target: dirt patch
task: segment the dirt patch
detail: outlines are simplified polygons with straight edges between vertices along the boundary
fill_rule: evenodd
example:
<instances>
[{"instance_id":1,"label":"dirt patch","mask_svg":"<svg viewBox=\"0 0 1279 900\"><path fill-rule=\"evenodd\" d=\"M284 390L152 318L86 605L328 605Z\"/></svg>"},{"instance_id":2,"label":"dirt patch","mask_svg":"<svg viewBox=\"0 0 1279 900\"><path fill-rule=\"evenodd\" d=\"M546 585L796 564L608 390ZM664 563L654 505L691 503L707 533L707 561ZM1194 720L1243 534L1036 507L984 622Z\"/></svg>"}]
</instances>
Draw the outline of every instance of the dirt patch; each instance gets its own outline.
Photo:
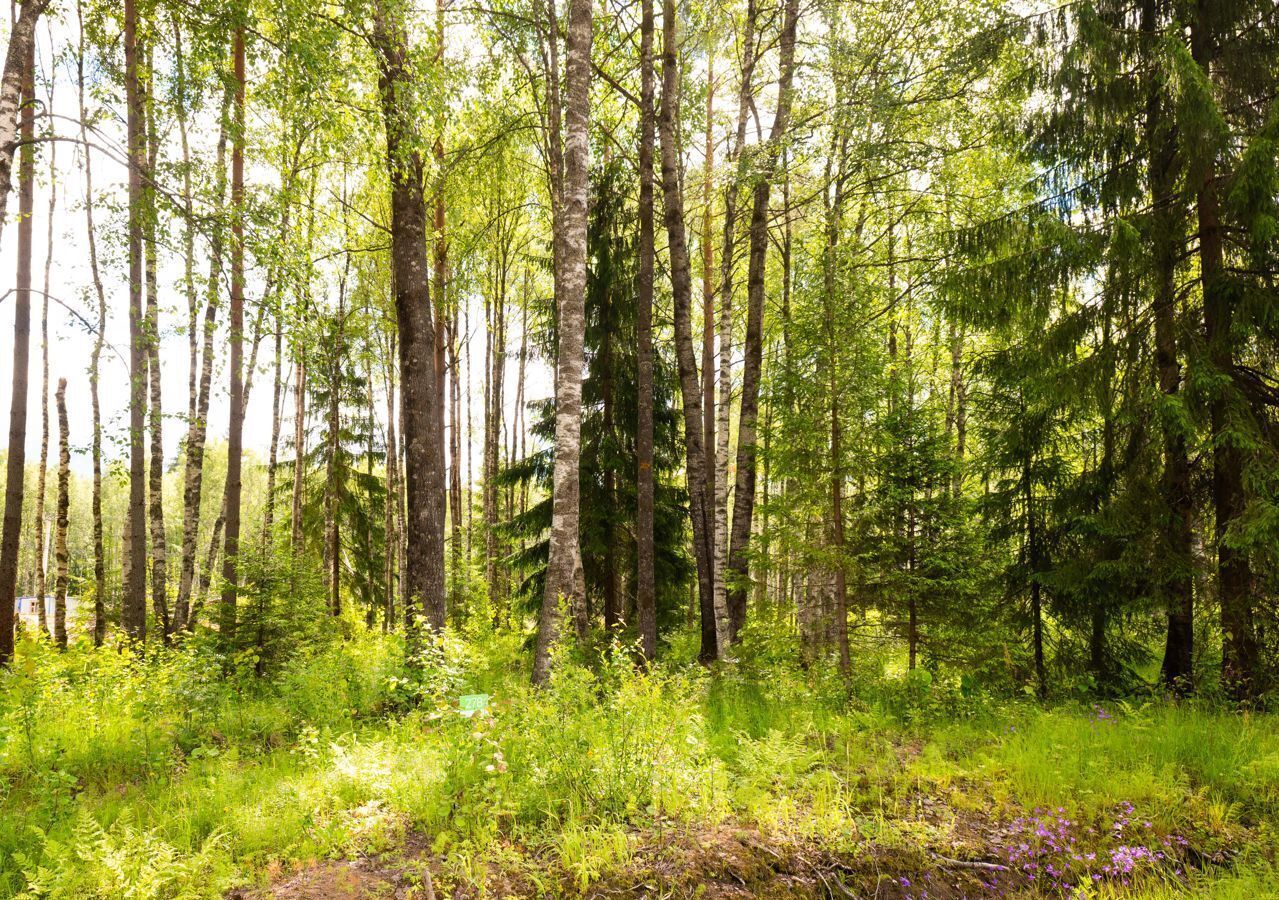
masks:
<instances>
[{"instance_id":1,"label":"dirt patch","mask_svg":"<svg viewBox=\"0 0 1279 900\"><path fill-rule=\"evenodd\" d=\"M814 842L793 841L765 835L753 827L727 825L721 827L635 832L629 861L582 888L554 859L513 846L504 847L477 872L473 867L464 879L431 854L424 839L414 836L403 850L381 856L316 864L264 888L231 892L226 900L469 900L473 898L577 897L595 900L618 897L795 900L811 898L882 898L886 900L923 896L942 899L983 896L982 872L957 861L943 861L916 851L870 847L855 854L834 854Z\"/></svg>"}]
</instances>

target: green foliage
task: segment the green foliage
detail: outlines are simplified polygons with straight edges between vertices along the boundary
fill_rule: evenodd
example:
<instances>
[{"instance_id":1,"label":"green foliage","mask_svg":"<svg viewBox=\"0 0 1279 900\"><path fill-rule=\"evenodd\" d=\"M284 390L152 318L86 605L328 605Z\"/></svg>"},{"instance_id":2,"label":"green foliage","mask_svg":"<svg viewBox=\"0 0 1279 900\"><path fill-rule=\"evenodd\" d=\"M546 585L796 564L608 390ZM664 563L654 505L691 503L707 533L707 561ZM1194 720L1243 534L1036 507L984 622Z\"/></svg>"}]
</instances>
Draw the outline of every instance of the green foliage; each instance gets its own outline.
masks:
<instances>
[{"instance_id":1,"label":"green foliage","mask_svg":"<svg viewBox=\"0 0 1279 900\"><path fill-rule=\"evenodd\" d=\"M693 663L637 673L621 649L587 667L564 660L546 689L530 690L511 637L446 638L412 671L403 666L401 639L355 629L353 639L300 653L267 681L247 673L222 677L216 656L198 642L141 660L112 648L58 653L29 641L4 683L0 758L6 814L0 827L0 896L218 898L226 888L313 858L394 851L414 829L429 837L436 856L436 885L484 885L489 865L510 865L513 852L526 872L549 866L550 891L580 892L632 862L636 833L732 822L817 841L840 853L925 844L947 856L947 832L919 832L918 804L948 804L966 822L1006 823L1040 805L1091 821L1129 802L1160 836L1183 835L1205 859L1228 859L1228 848L1251 848L1237 870L1196 863L1195 884L1227 886L1272 874L1273 835L1263 825L1279 813L1275 782L1279 749L1270 715L1242 717L1207 706L1034 707L917 670L904 676L863 674L852 697L838 678L800 669L759 636L743 644L740 667L712 674ZM490 710L463 717L455 706L458 694L492 693Z\"/></svg>"}]
</instances>

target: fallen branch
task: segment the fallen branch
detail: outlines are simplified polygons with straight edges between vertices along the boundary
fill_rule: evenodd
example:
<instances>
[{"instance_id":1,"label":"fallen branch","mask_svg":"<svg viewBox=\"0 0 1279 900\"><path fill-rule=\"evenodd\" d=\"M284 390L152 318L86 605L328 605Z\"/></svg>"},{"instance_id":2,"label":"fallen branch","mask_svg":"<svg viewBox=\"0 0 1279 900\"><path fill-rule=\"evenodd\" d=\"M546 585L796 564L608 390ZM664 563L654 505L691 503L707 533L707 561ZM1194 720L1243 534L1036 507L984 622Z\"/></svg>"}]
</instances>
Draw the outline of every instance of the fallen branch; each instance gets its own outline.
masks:
<instances>
[{"instance_id":1,"label":"fallen branch","mask_svg":"<svg viewBox=\"0 0 1279 900\"><path fill-rule=\"evenodd\" d=\"M1001 864L977 860L958 860L945 857L935 853L929 853L939 862L948 867L974 869L986 871L1008 871L1007 867Z\"/></svg>"}]
</instances>

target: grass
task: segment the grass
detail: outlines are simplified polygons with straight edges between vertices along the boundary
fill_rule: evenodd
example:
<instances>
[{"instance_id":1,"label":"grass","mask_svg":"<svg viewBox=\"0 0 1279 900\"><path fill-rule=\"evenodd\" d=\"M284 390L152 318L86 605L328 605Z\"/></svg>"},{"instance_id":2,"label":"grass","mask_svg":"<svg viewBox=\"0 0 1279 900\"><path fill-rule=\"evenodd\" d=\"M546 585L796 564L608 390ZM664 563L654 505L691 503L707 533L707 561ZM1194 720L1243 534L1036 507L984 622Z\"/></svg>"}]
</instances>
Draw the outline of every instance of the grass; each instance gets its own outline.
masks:
<instances>
[{"instance_id":1,"label":"grass","mask_svg":"<svg viewBox=\"0 0 1279 900\"><path fill-rule=\"evenodd\" d=\"M412 838L426 841L438 882L478 892L500 872L519 872L522 885L549 894L585 890L635 866L647 834L730 825L853 860L870 852L899 863L898 896L922 896L921 879L944 879L947 859L985 859L1007 867L988 881L990 894L1160 897L1266 897L1278 881L1279 731L1275 717L1189 704L1040 705L962 689L942 679L859 676L851 693L824 671L807 672L763 653L747 653L733 670L710 674L694 664L670 664L640 676L620 653L589 668L564 659L549 690L527 688L522 656L513 638L450 639L418 674L404 670L397 638L362 634L300 655L263 683L246 672L223 673L218 657L199 645L138 661L112 648L58 653L28 640L0 690L0 897L204 898L220 896L235 885L262 883L309 862L396 850ZM491 713L464 718L451 703L468 691L493 694Z\"/></svg>"}]
</instances>

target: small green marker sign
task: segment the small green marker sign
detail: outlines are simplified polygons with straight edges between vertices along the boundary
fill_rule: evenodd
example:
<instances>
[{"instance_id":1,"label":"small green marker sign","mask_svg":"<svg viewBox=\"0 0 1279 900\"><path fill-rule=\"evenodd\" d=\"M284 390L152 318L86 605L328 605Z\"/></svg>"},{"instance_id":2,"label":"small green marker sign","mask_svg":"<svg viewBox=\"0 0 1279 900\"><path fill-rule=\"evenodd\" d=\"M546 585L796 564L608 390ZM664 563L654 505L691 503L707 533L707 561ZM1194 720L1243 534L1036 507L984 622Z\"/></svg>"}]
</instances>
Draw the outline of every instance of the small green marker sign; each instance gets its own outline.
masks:
<instances>
[{"instance_id":1,"label":"small green marker sign","mask_svg":"<svg viewBox=\"0 0 1279 900\"><path fill-rule=\"evenodd\" d=\"M459 709L465 716L470 716L479 711L487 708L488 703L490 699L490 695L486 694L474 694L459 696Z\"/></svg>"}]
</instances>

